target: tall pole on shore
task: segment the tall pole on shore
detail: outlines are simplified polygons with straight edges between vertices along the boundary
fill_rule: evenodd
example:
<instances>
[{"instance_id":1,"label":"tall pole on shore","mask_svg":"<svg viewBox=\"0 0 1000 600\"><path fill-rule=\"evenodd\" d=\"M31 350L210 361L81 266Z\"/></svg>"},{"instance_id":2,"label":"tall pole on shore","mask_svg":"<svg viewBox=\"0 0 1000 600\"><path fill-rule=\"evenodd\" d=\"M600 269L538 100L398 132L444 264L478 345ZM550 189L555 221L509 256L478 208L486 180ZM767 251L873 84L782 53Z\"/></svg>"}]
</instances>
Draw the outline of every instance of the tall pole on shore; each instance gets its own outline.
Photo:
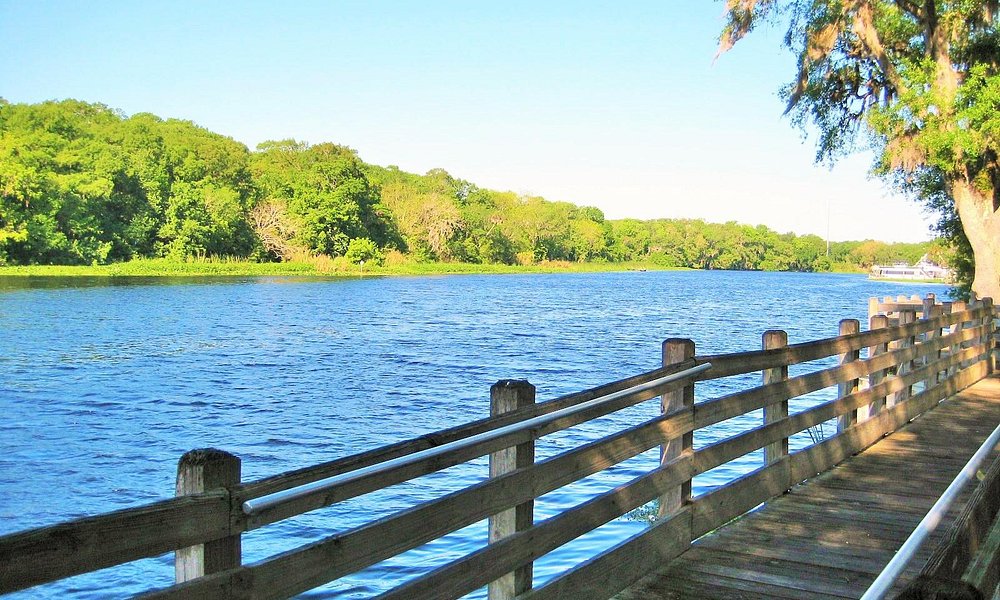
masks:
<instances>
[{"instance_id":1,"label":"tall pole on shore","mask_svg":"<svg viewBox=\"0 0 1000 600\"><path fill-rule=\"evenodd\" d=\"M831 210L831 200L829 196L827 198L827 222L826 245L826 255L828 259L830 255L830 232Z\"/></svg>"}]
</instances>

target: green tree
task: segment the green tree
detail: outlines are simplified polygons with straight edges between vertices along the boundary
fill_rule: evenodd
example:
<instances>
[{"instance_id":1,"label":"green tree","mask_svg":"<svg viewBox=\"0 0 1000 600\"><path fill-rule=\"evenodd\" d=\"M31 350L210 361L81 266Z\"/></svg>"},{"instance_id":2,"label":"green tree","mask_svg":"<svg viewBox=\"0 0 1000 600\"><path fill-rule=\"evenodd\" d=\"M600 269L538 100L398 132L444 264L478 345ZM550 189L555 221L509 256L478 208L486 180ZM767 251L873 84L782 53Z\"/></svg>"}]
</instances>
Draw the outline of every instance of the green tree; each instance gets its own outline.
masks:
<instances>
[{"instance_id":1,"label":"green tree","mask_svg":"<svg viewBox=\"0 0 1000 600\"><path fill-rule=\"evenodd\" d=\"M328 143L312 146L292 140L261 143L251 161L253 179L262 201L288 211L288 217L295 223L286 229L294 232L296 241L309 250L333 256L343 256L353 238L368 238L382 247L395 246L395 226L388 211L382 204L378 189L368 178L355 152L348 148Z\"/></svg>"},{"instance_id":2,"label":"green tree","mask_svg":"<svg viewBox=\"0 0 1000 600\"><path fill-rule=\"evenodd\" d=\"M818 159L832 159L855 146L858 140L869 142L879 155L877 172L895 180L908 178L927 168L939 172L944 191L952 200L975 257L974 289L982 295L1000 296L1000 34L995 0L930 1L898 0L729 0L726 5L727 23L721 36L720 51L728 50L762 21L781 21L788 25L785 42L798 56L798 74L785 92L795 123L815 126L819 131Z\"/></svg>"},{"instance_id":3,"label":"green tree","mask_svg":"<svg viewBox=\"0 0 1000 600\"><path fill-rule=\"evenodd\" d=\"M371 240L367 238L354 238L350 242L344 256L349 261L355 264L361 264L366 262L370 262L381 265L384 259L384 254L380 248Z\"/></svg>"},{"instance_id":4,"label":"green tree","mask_svg":"<svg viewBox=\"0 0 1000 600\"><path fill-rule=\"evenodd\" d=\"M893 253L891 248L883 242L872 240L866 240L852 250L849 255L851 263L861 268L866 270L877 264L885 264L893 262Z\"/></svg>"},{"instance_id":5,"label":"green tree","mask_svg":"<svg viewBox=\"0 0 1000 600\"><path fill-rule=\"evenodd\" d=\"M635 261L642 260L649 251L651 239L650 231L643 222L636 219L623 219L625 220L612 221L610 234L612 241L609 251L614 261Z\"/></svg>"},{"instance_id":6,"label":"green tree","mask_svg":"<svg viewBox=\"0 0 1000 600\"><path fill-rule=\"evenodd\" d=\"M120 115L104 106L73 101L65 101L26 105L0 104L0 261L16 263L58 263L69 264L105 262L112 248L100 219L104 201L112 191L113 183L108 174L97 167L108 154L107 144L103 141L106 131L120 120Z\"/></svg>"},{"instance_id":7,"label":"green tree","mask_svg":"<svg viewBox=\"0 0 1000 600\"><path fill-rule=\"evenodd\" d=\"M811 235L798 236L791 240L794 261L791 268L798 271L808 272L829 270L829 261L819 259L825 259L826 251L826 242L818 236L809 234Z\"/></svg>"}]
</instances>

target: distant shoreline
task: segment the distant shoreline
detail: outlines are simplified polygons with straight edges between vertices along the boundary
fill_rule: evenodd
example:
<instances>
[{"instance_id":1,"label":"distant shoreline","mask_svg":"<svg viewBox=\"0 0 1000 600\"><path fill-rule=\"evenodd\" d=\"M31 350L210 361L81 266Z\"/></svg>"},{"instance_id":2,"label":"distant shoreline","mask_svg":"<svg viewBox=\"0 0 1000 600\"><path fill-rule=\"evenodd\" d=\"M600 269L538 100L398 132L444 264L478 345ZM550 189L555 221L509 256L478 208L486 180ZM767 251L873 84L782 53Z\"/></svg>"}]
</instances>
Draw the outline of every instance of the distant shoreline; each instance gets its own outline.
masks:
<instances>
[{"instance_id":1,"label":"distant shoreline","mask_svg":"<svg viewBox=\"0 0 1000 600\"><path fill-rule=\"evenodd\" d=\"M598 272L655 271L689 271L697 269L660 266L652 263L600 263L596 262L576 263L559 261L538 263L533 265L517 265L431 262L380 266L354 265L332 269L325 265L306 262L260 263L241 261L209 260L173 261L166 259L144 259L106 265L52 265L0 266L0 277L200 277L209 276L232 277L264 277L287 276L346 278L365 276L401 276L467 274L589 273ZM847 274L861 274L860 272L838 271Z\"/></svg>"}]
</instances>

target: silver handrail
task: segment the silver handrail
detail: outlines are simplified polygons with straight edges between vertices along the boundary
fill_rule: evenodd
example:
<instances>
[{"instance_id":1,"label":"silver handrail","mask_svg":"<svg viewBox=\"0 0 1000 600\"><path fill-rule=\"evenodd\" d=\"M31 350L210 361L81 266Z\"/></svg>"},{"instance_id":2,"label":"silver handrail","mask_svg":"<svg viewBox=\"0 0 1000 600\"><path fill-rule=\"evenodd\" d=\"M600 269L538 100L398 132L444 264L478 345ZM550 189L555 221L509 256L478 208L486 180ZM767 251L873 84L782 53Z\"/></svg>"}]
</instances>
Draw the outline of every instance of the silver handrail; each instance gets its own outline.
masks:
<instances>
[{"instance_id":1,"label":"silver handrail","mask_svg":"<svg viewBox=\"0 0 1000 600\"><path fill-rule=\"evenodd\" d=\"M978 468L996 445L1000 444L1000 425L998 425L948 487L864 594L860 600L881 600L892 587L905 568L925 541L941 522L966 483L975 479Z\"/></svg>"},{"instance_id":2,"label":"silver handrail","mask_svg":"<svg viewBox=\"0 0 1000 600\"><path fill-rule=\"evenodd\" d=\"M711 363L705 363L700 365L582 403L523 421L383 462L293 488L246 501L242 505L243 513L249 516L264 511L280 504L396 468L519 432L548 424L563 417L570 416L597 406L676 381L691 378L711 368Z\"/></svg>"}]
</instances>

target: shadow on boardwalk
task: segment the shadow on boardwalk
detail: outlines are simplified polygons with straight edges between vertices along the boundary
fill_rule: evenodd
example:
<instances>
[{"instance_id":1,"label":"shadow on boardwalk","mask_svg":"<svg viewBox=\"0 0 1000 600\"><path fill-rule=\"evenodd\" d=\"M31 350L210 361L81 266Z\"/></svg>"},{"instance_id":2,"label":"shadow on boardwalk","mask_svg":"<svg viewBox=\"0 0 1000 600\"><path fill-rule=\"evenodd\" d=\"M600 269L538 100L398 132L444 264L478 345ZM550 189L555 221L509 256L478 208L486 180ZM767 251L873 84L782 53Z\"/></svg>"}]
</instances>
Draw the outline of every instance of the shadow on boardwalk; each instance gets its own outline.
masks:
<instances>
[{"instance_id":1,"label":"shadow on boardwalk","mask_svg":"<svg viewBox=\"0 0 1000 600\"><path fill-rule=\"evenodd\" d=\"M994 376L977 383L846 462L803 483L742 518L701 538L685 553L614 598L618 600L745 599L782 598L802 600L840 598L859 598L1000 420L1000 377ZM962 497L910 566L911 577L917 573L964 504ZM968 485L964 493L967 498L974 486Z\"/></svg>"}]
</instances>

